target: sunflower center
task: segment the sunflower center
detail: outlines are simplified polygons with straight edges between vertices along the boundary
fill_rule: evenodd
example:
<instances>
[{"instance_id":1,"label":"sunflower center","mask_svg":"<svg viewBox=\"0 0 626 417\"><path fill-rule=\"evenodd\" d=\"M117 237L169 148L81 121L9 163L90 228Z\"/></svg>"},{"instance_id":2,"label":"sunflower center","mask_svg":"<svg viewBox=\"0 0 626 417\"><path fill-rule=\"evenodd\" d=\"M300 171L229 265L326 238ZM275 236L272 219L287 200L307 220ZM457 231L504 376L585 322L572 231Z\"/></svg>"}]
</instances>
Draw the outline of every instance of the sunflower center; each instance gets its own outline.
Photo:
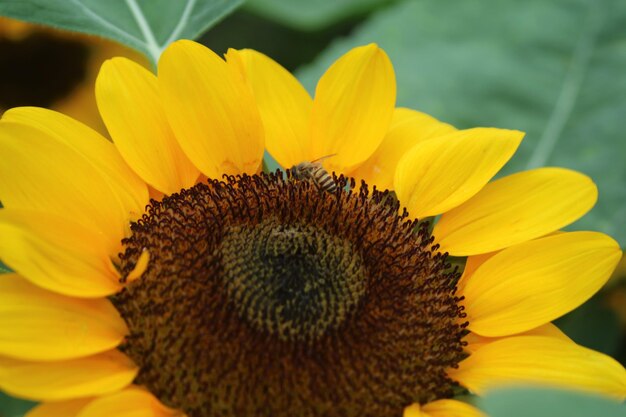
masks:
<instances>
[{"instance_id":1,"label":"sunflower center","mask_svg":"<svg viewBox=\"0 0 626 417\"><path fill-rule=\"evenodd\" d=\"M342 416L399 416L408 404L450 396L454 385L445 373L462 359L463 326L457 324L462 314L453 286L458 274L450 271L446 258L433 247L427 225L408 219L406 213L399 215L399 204L387 193L369 192L364 184L358 189L344 177L336 178L337 189L329 193L309 183L274 173L213 180L151 203L142 219L132 226L132 236L124 241L125 251L120 256L122 273L130 273L143 249L151 253L150 263L142 278L129 283L113 300L131 331L122 349L141 367L136 383L146 386L167 405L184 411L190 417L239 416Z\"/></svg>"},{"instance_id":2,"label":"sunflower center","mask_svg":"<svg viewBox=\"0 0 626 417\"><path fill-rule=\"evenodd\" d=\"M228 228L221 245L224 269L222 277L228 294L240 316L260 331L275 335L279 340L308 341L318 340L330 329L337 329L355 308L366 288L365 281L366 272L359 254L349 241L339 238L313 226L300 224L286 225L273 218L253 226L236 226Z\"/></svg>"}]
</instances>

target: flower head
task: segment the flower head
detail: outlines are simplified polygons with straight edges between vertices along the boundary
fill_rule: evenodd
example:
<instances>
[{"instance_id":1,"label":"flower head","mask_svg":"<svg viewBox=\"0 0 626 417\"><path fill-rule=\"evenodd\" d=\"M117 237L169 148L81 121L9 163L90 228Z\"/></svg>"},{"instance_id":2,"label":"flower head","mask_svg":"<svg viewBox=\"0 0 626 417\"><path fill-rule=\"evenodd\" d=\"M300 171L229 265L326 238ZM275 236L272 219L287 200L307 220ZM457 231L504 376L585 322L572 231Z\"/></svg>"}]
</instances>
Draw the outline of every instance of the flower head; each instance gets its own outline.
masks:
<instances>
[{"instance_id":1,"label":"flower head","mask_svg":"<svg viewBox=\"0 0 626 417\"><path fill-rule=\"evenodd\" d=\"M100 67L105 60L117 56L122 56L136 60L145 66L150 65L140 54L117 43L98 37L68 32L4 17L0 17L0 54L5 63L0 70L0 113L17 106L39 106L53 109L86 123L99 132L106 132L96 106L93 85L99 72Z\"/></svg>"},{"instance_id":2,"label":"flower head","mask_svg":"<svg viewBox=\"0 0 626 417\"><path fill-rule=\"evenodd\" d=\"M604 284L622 255L616 242L599 232L557 232L583 215L595 203L597 188L587 176L566 169L541 168L490 181L519 147L521 132L490 128L459 130L416 111L395 108L395 80L389 58L375 44L356 48L337 60L321 79L313 99L280 65L254 50L229 51L225 61L196 42L178 41L162 54L157 76L126 59L116 58L104 64L95 87L99 108L114 143L68 117L42 108L19 108L8 111L0 122L0 147L7 163L0 166L0 196L5 207L0 213L0 257L17 272L0 280L1 322L8 324L0 329L0 387L11 394L44 402L30 416L75 415L85 417L134 411L161 416L313 416L480 415L476 409L450 398L462 388L480 394L500 384L533 383L572 387L624 398L626 391L626 371L611 358L576 345L549 322L582 304ZM265 148L288 172L260 173ZM310 163L311 173L294 175L293 167ZM462 270L451 265L466 257Z\"/></svg>"}]
</instances>

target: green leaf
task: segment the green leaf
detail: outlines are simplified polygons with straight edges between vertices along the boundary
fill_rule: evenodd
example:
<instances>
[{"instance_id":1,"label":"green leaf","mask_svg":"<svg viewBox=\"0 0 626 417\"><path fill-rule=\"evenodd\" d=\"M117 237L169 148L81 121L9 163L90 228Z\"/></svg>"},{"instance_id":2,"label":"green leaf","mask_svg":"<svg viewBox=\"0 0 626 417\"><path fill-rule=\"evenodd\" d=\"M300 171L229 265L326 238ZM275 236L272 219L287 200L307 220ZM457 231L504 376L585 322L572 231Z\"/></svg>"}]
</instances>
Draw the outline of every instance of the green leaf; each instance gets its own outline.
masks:
<instances>
[{"instance_id":1,"label":"green leaf","mask_svg":"<svg viewBox=\"0 0 626 417\"><path fill-rule=\"evenodd\" d=\"M271 173L277 171L275 170L282 169L282 168L274 158L266 151L264 155L263 162L263 171L267 173Z\"/></svg>"},{"instance_id":2,"label":"green leaf","mask_svg":"<svg viewBox=\"0 0 626 417\"><path fill-rule=\"evenodd\" d=\"M0 0L0 15L31 22L53 26L58 28L102 36L125 44L146 54L153 62L157 62L158 58L167 45L180 38L194 39L240 5L244 0L187 0L183 1L161 0L112 0L108 1L94 0Z\"/></svg>"},{"instance_id":3,"label":"green leaf","mask_svg":"<svg viewBox=\"0 0 626 417\"><path fill-rule=\"evenodd\" d=\"M626 405L608 399L577 393L551 389L522 388L514 389L501 389L492 392L479 400L479 407L491 417L594 417L623 417L626 413Z\"/></svg>"},{"instance_id":4,"label":"green leaf","mask_svg":"<svg viewBox=\"0 0 626 417\"><path fill-rule=\"evenodd\" d=\"M22 417L28 410L34 406L34 403L28 401L20 400L16 399L5 394L0 391L0 417Z\"/></svg>"},{"instance_id":5,"label":"green leaf","mask_svg":"<svg viewBox=\"0 0 626 417\"><path fill-rule=\"evenodd\" d=\"M0 274L9 273L13 272L11 269L2 262L0 260Z\"/></svg>"},{"instance_id":6,"label":"green leaf","mask_svg":"<svg viewBox=\"0 0 626 417\"><path fill-rule=\"evenodd\" d=\"M544 165L569 167L590 175L599 186L599 200L595 208L573 228L603 231L615 237L626 247L626 98L626 2L619 0L465 0L461 1L429 0L413 0L397 4L375 15L345 39L335 43L310 66L299 72L299 77L311 91L319 77L332 61L356 45L376 42L388 52L396 69L398 89L398 105L419 109L462 128L474 126L493 126L524 130L527 134L517 154L503 172L508 173Z\"/></svg>"},{"instance_id":7,"label":"green leaf","mask_svg":"<svg viewBox=\"0 0 626 417\"><path fill-rule=\"evenodd\" d=\"M319 30L325 28L348 18L361 15L392 1L391 0L290 0L247 0L246 8L259 15L297 29L306 30Z\"/></svg>"}]
</instances>

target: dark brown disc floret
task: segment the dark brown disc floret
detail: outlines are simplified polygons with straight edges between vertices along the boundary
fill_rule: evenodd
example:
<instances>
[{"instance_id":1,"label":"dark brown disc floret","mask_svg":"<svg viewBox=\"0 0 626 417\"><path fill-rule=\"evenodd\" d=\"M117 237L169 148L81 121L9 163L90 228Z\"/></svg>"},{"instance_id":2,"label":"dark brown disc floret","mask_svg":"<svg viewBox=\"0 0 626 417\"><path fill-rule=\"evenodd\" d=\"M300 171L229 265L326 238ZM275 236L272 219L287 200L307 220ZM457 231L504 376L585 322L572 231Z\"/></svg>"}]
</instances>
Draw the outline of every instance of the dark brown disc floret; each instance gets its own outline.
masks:
<instances>
[{"instance_id":1,"label":"dark brown disc floret","mask_svg":"<svg viewBox=\"0 0 626 417\"><path fill-rule=\"evenodd\" d=\"M125 252L120 255L122 273L129 274L143 249L150 251L150 264L141 278L130 283L113 299L131 331L122 349L141 367L136 382L145 386L167 405L185 411L189 417L400 416L407 405L450 396L454 385L445 372L462 360L463 315L453 288L457 273L451 272L445 256L433 245L427 224L409 219L389 192L368 191L364 183L359 187L342 177L335 178L338 188L332 192L321 190L313 184L273 173L208 181L158 201L152 201L142 219L132 225L132 236L124 241Z\"/></svg>"}]
</instances>

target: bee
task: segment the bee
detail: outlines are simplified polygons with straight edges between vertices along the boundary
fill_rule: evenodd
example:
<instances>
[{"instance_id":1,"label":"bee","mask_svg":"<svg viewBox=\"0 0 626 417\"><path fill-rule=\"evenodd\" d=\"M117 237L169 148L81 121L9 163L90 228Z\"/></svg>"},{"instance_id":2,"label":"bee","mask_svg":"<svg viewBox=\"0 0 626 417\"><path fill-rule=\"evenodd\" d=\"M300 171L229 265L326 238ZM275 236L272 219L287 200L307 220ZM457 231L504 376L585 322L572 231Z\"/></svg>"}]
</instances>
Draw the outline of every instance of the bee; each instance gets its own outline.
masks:
<instances>
[{"instance_id":1,"label":"bee","mask_svg":"<svg viewBox=\"0 0 626 417\"><path fill-rule=\"evenodd\" d=\"M337 186L331 175L323 168L322 161L327 158L334 156L334 154L319 158L315 160L302 162L292 167L291 172L294 178L300 180L309 180L315 184L320 190L332 193L337 190Z\"/></svg>"}]
</instances>

